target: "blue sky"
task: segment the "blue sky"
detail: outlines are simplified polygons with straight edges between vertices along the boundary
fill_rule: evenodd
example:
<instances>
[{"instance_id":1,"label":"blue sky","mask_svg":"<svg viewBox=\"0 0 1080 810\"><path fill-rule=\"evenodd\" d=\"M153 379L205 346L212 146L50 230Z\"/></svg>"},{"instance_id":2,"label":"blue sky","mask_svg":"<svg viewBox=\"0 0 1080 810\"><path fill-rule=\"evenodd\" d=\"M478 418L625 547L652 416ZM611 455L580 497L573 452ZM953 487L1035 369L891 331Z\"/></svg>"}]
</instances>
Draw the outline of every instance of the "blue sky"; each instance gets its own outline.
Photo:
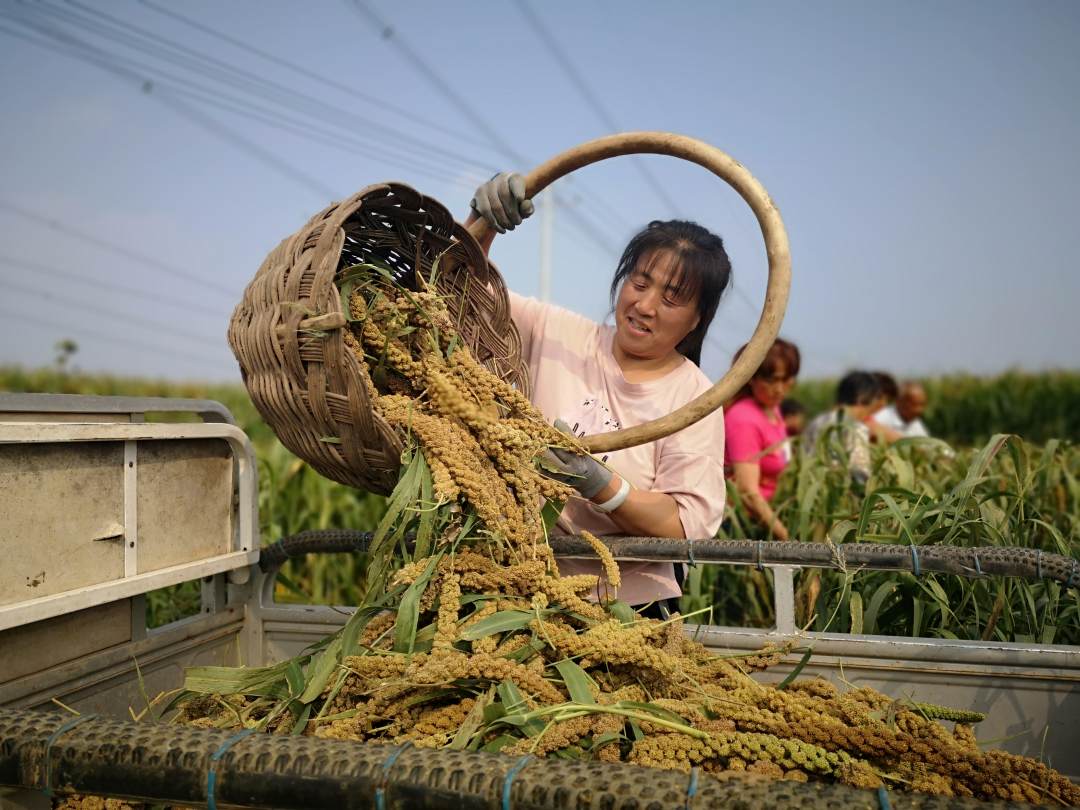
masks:
<instances>
[{"instance_id":1,"label":"blue sky","mask_svg":"<svg viewBox=\"0 0 1080 810\"><path fill-rule=\"evenodd\" d=\"M1073 2L827 3L435 2L183 2L161 0L0 2L0 177L0 364L49 365L57 339L75 338L81 368L185 379L238 379L224 336L230 311L267 252L330 201L382 180L406 181L464 215L474 185L498 169L527 169L563 149L616 129L657 129L691 134L730 152L768 188L783 214L791 242L794 282L783 333L803 348L805 376L828 375L861 365L905 374L1077 367L1079 284L1073 253L1080 170L1080 4ZM606 289L620 248L651 218L690 217L724 236L735 267L736 289L721 306L702 362L715 379L752 330L764 287L766 261L753 217L735 193L703 170L670 158L608 160L556 185L553 300L599 320L607 314ZM497 240L492 255L514 290L537 293L539 226L535 221Z\"/></svg>"}]
</instances>

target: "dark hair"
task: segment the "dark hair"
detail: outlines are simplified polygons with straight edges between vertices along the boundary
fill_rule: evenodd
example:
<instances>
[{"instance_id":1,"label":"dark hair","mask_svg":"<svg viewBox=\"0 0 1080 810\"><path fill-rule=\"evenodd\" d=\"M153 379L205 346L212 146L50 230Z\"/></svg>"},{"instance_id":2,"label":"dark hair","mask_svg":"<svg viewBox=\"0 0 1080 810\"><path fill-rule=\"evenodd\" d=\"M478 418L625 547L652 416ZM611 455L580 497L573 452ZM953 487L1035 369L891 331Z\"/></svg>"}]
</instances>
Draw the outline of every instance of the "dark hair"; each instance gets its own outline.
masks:
<instances>
[{"instance_id":1,"label":"dark hair","mask_svg":"<svg viewBox=\"0 0 1080 810\"><path fill-rule=\"evenodd\" d=\"M896 400L899 394L899 387L895 378L887 372L881 371L875 371L871 372L879 383L880 393L885 396L888 401L892 402Z\"/></svg>"},{"instance_id":2,"label":"dark hair","mask_svg":"<svg viewBox=\"0 0 1080 810\"><path fill-rule=\"evenodd\" d=\"M730 283L732 268L721 238L696 223L681 220L661 221L655 219L629 241L620 259L610 287L611 304L614 309L620 286L635 269L642 258L655 250L673 252L678 260L678 279L672 279L675 285L674 294L678 297L696 297L699 320L697 325L675 348L698 366L705 335L715 315L721 296Z\"/></svg>"},{"instance_id":3,"label":"dark hair","mask_svg":"<svg viewBox=\"0 0 1080 810\"><path fill-rule=\"evenodd\" d=\"M768 376L773 376L778 368L782 364L787 375L793 377L798 375L801 364L801 353L795 344L782 338L777 338L767 352L758 368L754 373L753 377ZM752 395L749 380L735 396L733 401L737 401ZM733 355L732 364L736 363L749 344L744 344Z\"/></svg>"},{"instance_id":4,"label":"dark hair","mask_svg":"<svg viewBox=\"0 0 1080 810\"><path fill-rule=\"evenodd\" d=\"M873 373L859 371L852 371L845 375L838 383L836 398L838 405L869 405L881 392L881 386Z\"/></svg>"},{"instance_id":5,"label":"dark hair","mask_svg":"<svg viewBox=\"0 0 1080 810\"><path fill-rule=\"evenodd\" d=\"M784 417L806 413L806 408L799 400L792 398L786 398L781 402L780 409L781 415Z\"/></svg>"}]
</instances>

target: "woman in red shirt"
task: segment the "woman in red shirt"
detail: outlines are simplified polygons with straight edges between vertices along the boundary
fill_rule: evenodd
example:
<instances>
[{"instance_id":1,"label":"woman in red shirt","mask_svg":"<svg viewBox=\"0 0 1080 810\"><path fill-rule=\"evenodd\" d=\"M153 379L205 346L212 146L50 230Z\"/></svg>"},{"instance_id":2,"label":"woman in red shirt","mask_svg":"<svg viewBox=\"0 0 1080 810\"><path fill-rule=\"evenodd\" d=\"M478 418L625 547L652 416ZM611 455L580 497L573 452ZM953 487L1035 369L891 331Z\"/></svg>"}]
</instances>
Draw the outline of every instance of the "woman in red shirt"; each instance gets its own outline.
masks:
<instances>
[{"instance_id":1,"label":"woman in red shirt","mask_svg":"<svg viewBox=\"0 0 1080 810\"><path fill-rule=\"evenodd\" d=\"M725 450L725 469L727 476L733 480L745 506L778 540L790 540L788 530L777 518L769 503L776 491L777 479L788 462L787 431L779 406L793 385L800 367L800 353L794 343L778 338L766 355L759 369L724 412L726 441ZM743 353L745 346L735 354L735 361Z\"/></svg>"}]
</instances>

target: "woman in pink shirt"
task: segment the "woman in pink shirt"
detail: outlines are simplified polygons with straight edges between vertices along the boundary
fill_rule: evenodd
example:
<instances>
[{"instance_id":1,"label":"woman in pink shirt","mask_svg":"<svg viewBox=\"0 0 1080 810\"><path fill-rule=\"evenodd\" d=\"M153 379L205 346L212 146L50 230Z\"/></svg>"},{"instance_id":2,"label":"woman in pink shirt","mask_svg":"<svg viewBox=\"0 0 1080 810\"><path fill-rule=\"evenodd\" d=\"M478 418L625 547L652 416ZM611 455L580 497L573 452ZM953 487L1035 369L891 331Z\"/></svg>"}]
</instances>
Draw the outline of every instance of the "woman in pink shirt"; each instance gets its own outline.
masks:
<instances>
[{"instance_id":1,"label":"woman in pink shirt","mask_svg":"<svg viewBox=\"0 0 1080 810\"><path fill-rule=\"evenodd\" d=\"M741 498L749 511L779 540L789 540L789 534L785 526L778 520L769 503L776 491L777 480L788 461L786 426L779 406L795 381L800 365L800 353L795 344L777 338L755 374L725 411L725 467L729 477L733 478ZM745 345L735 354L734 361L741 355Z\"/></svg>"},{"instance_id":2,"label":"woman in pink shirt","mask_svg":"<svg viewBox=\"0 0 1080 810\"><path fill-rule=\"evenodd\" d=\"M510 293L511 313L522 337L522 352L532 380L532 400L550 420L558 419L579 436L637 425L666 414L707 390L712 384L697 365L706 332L730 279L731 267L721 239L692 222L653 222L630 241L618 264L610 289L615 326L602 325L562 308ZM600 459L561 452L553 460L561 469L554 475L574 487L581 497L566 504L558 525L563 532L697 538L714 536L722 519L725 497L723 474L724 421L719 411L674 435L648 445L613 452ZM472 203L475 216L482 216L500 233L511 230L533 211L520 175L502 174L480 187ZM671 563L624 563L618 598L635 605L678 598L682 594ZM563 575L603 573L596 560L559 559ZM601 596L614 596L601 581Z\"/></svg>"}]
</instances>

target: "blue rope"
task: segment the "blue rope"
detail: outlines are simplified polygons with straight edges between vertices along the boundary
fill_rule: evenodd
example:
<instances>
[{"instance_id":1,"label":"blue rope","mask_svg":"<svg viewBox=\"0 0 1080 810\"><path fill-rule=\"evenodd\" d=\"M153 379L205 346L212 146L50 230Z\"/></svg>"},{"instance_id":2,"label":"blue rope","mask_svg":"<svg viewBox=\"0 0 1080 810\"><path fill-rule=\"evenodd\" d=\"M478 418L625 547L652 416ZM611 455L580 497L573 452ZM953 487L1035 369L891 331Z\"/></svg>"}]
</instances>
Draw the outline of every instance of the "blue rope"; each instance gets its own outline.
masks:
<instances>
[{"instance_id":1,"label":"blue rope","mask_svg":"<svg viewBox=\"0 0 1080 810\"><path fill-rule=\"evenodd\" d=\"M692 538L688 540L688 562L689 566L696 567L697 563L694 557L694 553L693 548L694 539Z\"/></svg>"},{"instance_id":2,"label":"blue rope","mask_svg":"<svg viewBox=\"0 0 1080 810\"><path fill-rule=\"evenodd\" d=\"M217 765L229 748L241 740L255 733L257 729L251 728L239 732L226 739L210 757L210 764L207 776L207 810L217 810L215 794L216 787Z\"/></svg>"},{"instance_id":3,"label":"blue rope","mask_svg":"<svg viewBox=\"0 0 1080 810\"><path fill-rule=\"evenodd\" d=\"M511 810L511 794L513 781L516 777L530 762L534 757L528 754L521 757L511 768L504 777L501 796L502 801L501 806L502 810Z\"/></svg>"},{"instance_id":4,"label":"blue rope","mask_svg":"<svg viewBox=\"0 0 1080 810\"><path fill-rule=\"evenodd\" d=\"M764 540L758 540L757 543L757 569L759 572L764 570L764 566L762 561L763 547Z\"/></svg>"},{"instance_id":5,"label":"blue rope","mask_svg":"<svg viewBox=\"0 0 1080 810\"><path fill-rule=\"evenodd\" d=\"M1080 566L1080 562L1074 558L1072 561L1072 566L1071 570L1070 575L1066 583L1066 590L1072 587L1074 579Z\"/></svg>"},{"instance_id":6,"label":"blue rope","mask_svg":"<svg viewBox=\"0 0 1080 810\"><path fill-rule=\"evenodd\" d=\"M921 576L921 568L916 546L914 544L910 546L914 576L919 577Z\"/></svg>"},{"instance_id":7,"label":"blue rope","mask_svg":"<svg viewBox=\"0 0 1080 810\"><path fill-rule=\"evenodd\" d=\"M983 575L979 558L977 550L973 552L973 554L976 572L981 576Z\"/></svg>"},{"instance_id":8,"label":"blue rope","mask_svg":"<svg viewBox=\"0 0 1080 810\"><path fill-rule=\"evenodd\" d=\"M690 773L685 805L685 810L691 810L692 801L696 794L698 789L698 785L699 771L698 767L692 767Z\"/></svg>"},{"instance_id":9,"label":"blue rope","mask_svg":"<svg viewBox=\"0 0 1080 810\"><path fill-rule=\"evenodd\" d=\"M45 769L43 793L48 797L52 798L51 779L51 763L50 752L52 747L59 737L79 724L97 718L96 713L77 716L69 719L59 726L50 736L46 742L43 756L44 756Z\"/></svg>"},{"instance_id":10,"label":"blue rope","mask_svg":"<svg viewBox=\"0 0 1080 810\"><path fill-rule=\"evenodd\" d=\"M891 804L889 798L887 789L882 784L877 791L877 797L879 805L879 810L891 810Z\"/></svg>"},{"instance_id":11,"label":"blue rope","mask_svg":"<svg viewBox=\"0 0 1080 810\"><path fill-rule=\"evenodd\" d=\"M385 792L389 777L389 770L397 759L405 750L411 746L411 742L406 742L395 749L382 764L382 771L380 783L375 790L375 800L376 810L386 810L386 805Z\"/></svg>"}]
</instances>

